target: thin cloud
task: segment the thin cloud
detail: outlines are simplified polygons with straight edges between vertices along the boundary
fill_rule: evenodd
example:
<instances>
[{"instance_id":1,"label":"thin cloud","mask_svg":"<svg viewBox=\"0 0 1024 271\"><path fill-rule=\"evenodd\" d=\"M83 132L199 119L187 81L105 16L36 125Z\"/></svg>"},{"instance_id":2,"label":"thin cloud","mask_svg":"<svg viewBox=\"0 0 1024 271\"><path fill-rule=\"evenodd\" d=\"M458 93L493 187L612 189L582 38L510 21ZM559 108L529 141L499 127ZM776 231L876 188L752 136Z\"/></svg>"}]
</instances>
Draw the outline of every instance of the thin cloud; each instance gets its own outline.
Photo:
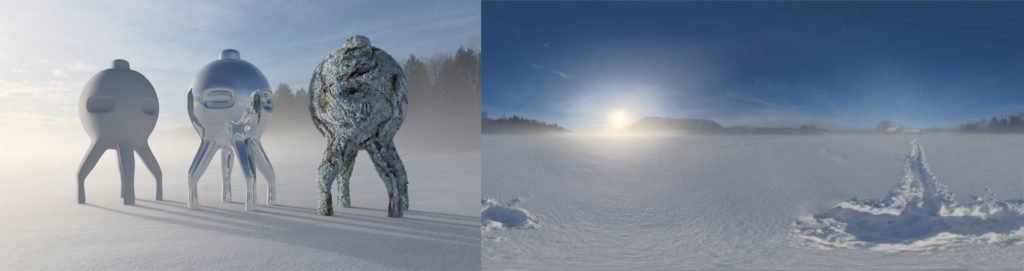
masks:
<instances>
[{"instance_id":1,"label":"thin cloud","mask_svg":"<svg viewBox=\"0 0 1024 271\"><path fill-rule=\"evenodd\" d=\"M0 43L0 51L17 51L21 53L5 56L0 66L0 78L6 80L0 87L0 111L48 114L57 97L75 106L80 85L67 86L68 95L59 95L50 88L48 81L59 81L77 84L85 83L93 73L108 67L111 60L119 58L127 60L150 80L161 98L179 96L181 89L188 86L197 69L216 58L217 53L224 48L234 48L242 51L242 57L260 67L272 84L287 83L297 88L306 86L313 68L328 53L342 46L344 39L353 34L365 34L400 61L410 54L428 57L436 54L451 53L461 45L479 45L480 2L469 0L442 2L405 1L397 5L370 5L348 2L332 2L319 5L299 5L286 1L268 1L259 5L247 5L243 2L223 1L189 3L177 2L86 2L70 1L20 2L0 11L0 25L22 24L26 27L0 28L0 34L7 42ZM165 115L188 123L183 99L161 99L161 123ZM75 109L59 113L75 117ZM263 19L267 13L276 17L272 22ZM137 16L117 16L127 11ZM53 15L45 18L34 15L42 13Z\"/></svg>"},{"instance_id":2,"label":"thin cloud","mask_svg":"<svg viewBox=\"0 0 1024 271\"><path fill-rule=\"evenodd\" d=\"M65 68L70 71L95 71L97 67L95 66L97 65L87 64L78 60L77 60L73 63L65 65Z\"/></svg>"},{"instance_id":3,"label":"thin cloud","mask_svg":"<svg viewBox=\"0 0 1024 271\"><path fill-rule=\"evenodd\" d=\"M35 83L27 81L15 82L0 80L0 98L27 98L34 99L39 102L49 103L54 101L66 99L71 92L73 86L61 81L51 81L43 83Z\"/></svg>"},{"instance_id":4,"label":"thin cloud","mask_svg":"<svg viewBox=\"0 0 1024 271\"><path fill-rule=\"evenodd\" d=\"M532 63L528 65L531 65L529 66L535 69L540 69L544 68L544 66L539 64L533 63Z\"/></svg>"},{"instance_id":5,"label":"thin cloud","mask_svg":"<svg viewBox=\"0 0 1024 271\"><path fill-rule=\"evenodd\" d=\"M570 78L570 75L566 74L566 73L556 69L551 69L552 73L558 76L566 79Z\"/></svg>"},{"instance_id":6,"label":"thin cloud","mask_svg":"<svg viewBox=\"0 0 1024 271\"><path fill-rule=\"evenodd\" d=\"M36 127L50 125L55 125L65 127L73 127L80 121L76 118L67 116L60 116L46 115L28 112L0 112L0 125L7 127Z\"/></svg>"}]
</instances>

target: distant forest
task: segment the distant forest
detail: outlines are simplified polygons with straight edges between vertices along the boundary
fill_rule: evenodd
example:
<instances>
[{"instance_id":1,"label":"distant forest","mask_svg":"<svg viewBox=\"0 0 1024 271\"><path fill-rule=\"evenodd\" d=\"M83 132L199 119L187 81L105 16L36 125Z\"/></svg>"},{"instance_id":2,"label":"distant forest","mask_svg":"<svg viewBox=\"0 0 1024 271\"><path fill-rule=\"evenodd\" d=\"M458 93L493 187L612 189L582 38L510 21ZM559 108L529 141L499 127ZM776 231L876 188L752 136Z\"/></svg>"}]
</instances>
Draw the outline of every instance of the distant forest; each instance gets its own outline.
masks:
<instances>
[{"instance_id":1,"label":"distant forest","mask_svg":"<svg viewBox=\"0 0 1024 271\"><path fill-rule=\"evenodd\" d=\"M412 54L402 61L407 80L409 107L408 114L396 139L399 145L411 145L447 148L478 148L480 129L479 115L480 109L480 54L472 49L460 48L453 54L442 54L423 59ZM268 136L319 135L312 123L309 108L309 92L301 87L297 89L285 84L280 84L275 91L273 119L267 132Z\"/></svg>"},{"instance_id":2,"label":"distant forest","mask_svg":"<svg viewBox=\"0 0 1024 271\"><path fill-rule=\"evenodd\" d=\"M959 127L960 131L967 132L994 133L1024 133L1024 113L1020 113L1015 115L1011 115L1006 117L993 117L987 120L981 120L976 122L963 124Z\"/></svg>"},{"instance_id":3,"label":"distant forest","mask_svg":"<svg viewBox=\"0 0 1024 271\"><path fill-rule=\"evenodd\" d=\"M482 133L495 134L525 134L550 133L567 132L568 130L553 123L548 123L514 115L510 117L501 117L494 119L488 117L486 112L481 112L481 129Z\"/></svg>"}]
</instances>

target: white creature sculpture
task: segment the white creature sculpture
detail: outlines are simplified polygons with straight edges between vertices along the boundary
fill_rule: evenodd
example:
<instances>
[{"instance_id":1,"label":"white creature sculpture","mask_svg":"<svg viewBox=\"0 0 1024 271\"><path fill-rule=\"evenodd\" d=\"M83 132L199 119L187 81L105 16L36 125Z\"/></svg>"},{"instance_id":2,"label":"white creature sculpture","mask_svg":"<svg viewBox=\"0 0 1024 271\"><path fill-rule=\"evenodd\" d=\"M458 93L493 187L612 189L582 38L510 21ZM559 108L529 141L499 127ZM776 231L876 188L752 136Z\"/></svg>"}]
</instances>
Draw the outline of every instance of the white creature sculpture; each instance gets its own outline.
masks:
<instances>
[{"instance_id":1,"label":"white creature sculpture","mask_svg":"<svg viewBox=\"0 0 1024 271\"><path fill-rule=\"evenodd\" d=\"M310 109L313 122L322 135L328 137L328 146L318 170L319 205L317 210L320 215L333 215L330 187L337 177L341 178L338 199L344 207L350 207L349 182L357 152L363 148L367 151L386 187L389 199L388 217L401 217L408 208L407 176L402 162L392 141L406 116L407 103L406 79L400 65L386 52L371 45L369 39L363 36L354 36L347 39L344 47L330 54L316 68L310 84Z\"/></svg>"},{"instance_id":2,"label":"white creature sculpture","mask_svg":"<svg viewBox=\"0 0 1024 271\"><path fill-rule=\"evenodd\" d=\"M215 152L221 150L223 182L222 194L224 203L231 201L230 175L233 156L237 156L246 181L245 211L255 210L256 190L256 169L260 171L268 181L266 205L275 205L275 173L260 141L261 136L270 122L273 109L271 90L267 80L257 67L241 59L238 50L228 49L221 52L219 60L214 61L203 68L193 82L188 94L187 106L191 120L202 141L197 153L190 167L188 185L189 195L186 206L191 209L198 209L197 182L208 166Z\"/></svg>"},{"instance_id":3,"label":"white creature sculpture","mask_svg":"<svg viewBox=\"0 0 1024 271\"><path fill-rule=\"evenodd\" d=\"M143 75L130 69L128 61L118 59L113 61L112 68L101 71L92 77L85 85L79 103L79 114L82 124L92 140L91 146L83 160L78 172L78 203L85 203L84 181L93 169L101 155L109 149L117 149L121 180L121 196L125 205L133 205L135 200L134 179L134 153L138 153L140 157L156 178L156 200L162 200L162 172L147 142L157 122L159 111L159 103L153 86Z\"/></svg>"}]
</instances>

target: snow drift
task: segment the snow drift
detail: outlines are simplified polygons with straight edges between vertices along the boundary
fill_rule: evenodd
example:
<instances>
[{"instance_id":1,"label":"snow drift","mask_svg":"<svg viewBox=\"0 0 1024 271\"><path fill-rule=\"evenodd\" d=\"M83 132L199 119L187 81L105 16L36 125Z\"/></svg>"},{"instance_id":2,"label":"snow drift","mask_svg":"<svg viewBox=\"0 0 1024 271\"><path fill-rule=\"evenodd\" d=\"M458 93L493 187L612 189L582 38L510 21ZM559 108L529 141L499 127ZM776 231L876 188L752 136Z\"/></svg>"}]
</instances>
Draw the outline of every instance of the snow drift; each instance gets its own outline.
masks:
<instances>
[{"instance_id":1,"label":"snow drift","mask_svg":"<svg viewBox=\"0 0 1024 271\"><path fill-rule=\"evenodd\" d=\"M893 187L885 198L866 200L854 198L841 203L825 212L801 218L796 224L797 237L813 246L823 248L867 248L883 251L911 251L943 248L969 242L979 242L999 244L1017 244L1024 240L1024 200L995 201L991 192L985 196L973 197L971 201L963 204L958 203L954 194L943 184L938 181L928 164L921 146L914 139L910 152L906 157L903 177L900 183Z\"/></svg>"},{"instance_id":2,"label":"snow drift","mask_svg":"<svg viewBox=\"0 0 1024 271\"><path fill-rule=\"evenodd\" d=\"M483 208L481 212L481 225L483 231L506 228L521 229L532 229L538 227L537 218L530 214L530 212L515 205L520 201L517 197L508 204L503 206L498 204L495 199L486 198L482 200Z\"/></svg>"},{"instance_id":3,"label":"snow drift","mask_svg":"<svg viewBox=\"0 0 1024 271\"><path fill-rule=\"evenodd\" d=\"M973 201L990 202L987 206L1009 209L1023 192L1024 136L1007 134L965 134L935 133L917 136L919 144L927 148L927 163L949 189L936 189L970 195L985 195L984 186L999 194L972 199L958 194L952 213L930 222L902 222L916 234L902 234L855 226L852 220L809 216L830 209L854 195L877 195L878 204L851 203L897 217L903 207L882 208L888 189L902 179L909 140L904 136L865 134L834 134L819 136L696 136L643 135L629 136L549 135L483 135L481 145L481 197L495 199L492 211L506 211L505 207L526 210L538 219L536 230L500 227L480 231L483 270L919 270L1019 270L1024 252L1024 242L1012 241L1015 213L984 208ZM919 247L931 241L946 244L939 250L891 252L916 242ZM875 249L820 249L857 244ZM795 219L806 215L806 223L794 228ZM876 217L867 210L859 218ZM876 241L865 241L871 233L876 235ZM519 197L513 207L507 204Z\"/></svg>"}]
</instances>

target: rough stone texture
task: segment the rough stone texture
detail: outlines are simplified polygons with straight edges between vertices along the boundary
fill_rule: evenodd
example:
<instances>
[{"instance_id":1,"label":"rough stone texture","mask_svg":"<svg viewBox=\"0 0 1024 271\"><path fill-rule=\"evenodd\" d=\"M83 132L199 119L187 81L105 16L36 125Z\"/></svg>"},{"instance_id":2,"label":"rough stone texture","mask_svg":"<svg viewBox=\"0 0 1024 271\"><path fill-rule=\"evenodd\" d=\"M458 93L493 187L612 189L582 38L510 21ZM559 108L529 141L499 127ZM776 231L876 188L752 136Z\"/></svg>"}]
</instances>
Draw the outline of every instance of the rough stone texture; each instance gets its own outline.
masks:
<instances>
[{"instance_id":1,"label":"rough stone texture","mask_svg":"<svg viewBox=\"0 0 1024 271\"><path fill-rule=\"evenodd\" d=\"M310 99L310 110L314 125L329 141L323 160L318 169L319 208L318 213L322 215L332 215L331 187L336 178L341 177L338 199L342 206L350 208L349 183L355 158L359 150L364 149L368 152L379 174L387 188L389 200L388 213L389 217L401 217L408 208L407 176L402 162L392 140L405 119L408 104L405 76L400 66L389 54L371 45L369 39L363 36L354 36L347 39L344 47L330 54L315 70L309 87Z\"/></svg>"}]
</instances>

